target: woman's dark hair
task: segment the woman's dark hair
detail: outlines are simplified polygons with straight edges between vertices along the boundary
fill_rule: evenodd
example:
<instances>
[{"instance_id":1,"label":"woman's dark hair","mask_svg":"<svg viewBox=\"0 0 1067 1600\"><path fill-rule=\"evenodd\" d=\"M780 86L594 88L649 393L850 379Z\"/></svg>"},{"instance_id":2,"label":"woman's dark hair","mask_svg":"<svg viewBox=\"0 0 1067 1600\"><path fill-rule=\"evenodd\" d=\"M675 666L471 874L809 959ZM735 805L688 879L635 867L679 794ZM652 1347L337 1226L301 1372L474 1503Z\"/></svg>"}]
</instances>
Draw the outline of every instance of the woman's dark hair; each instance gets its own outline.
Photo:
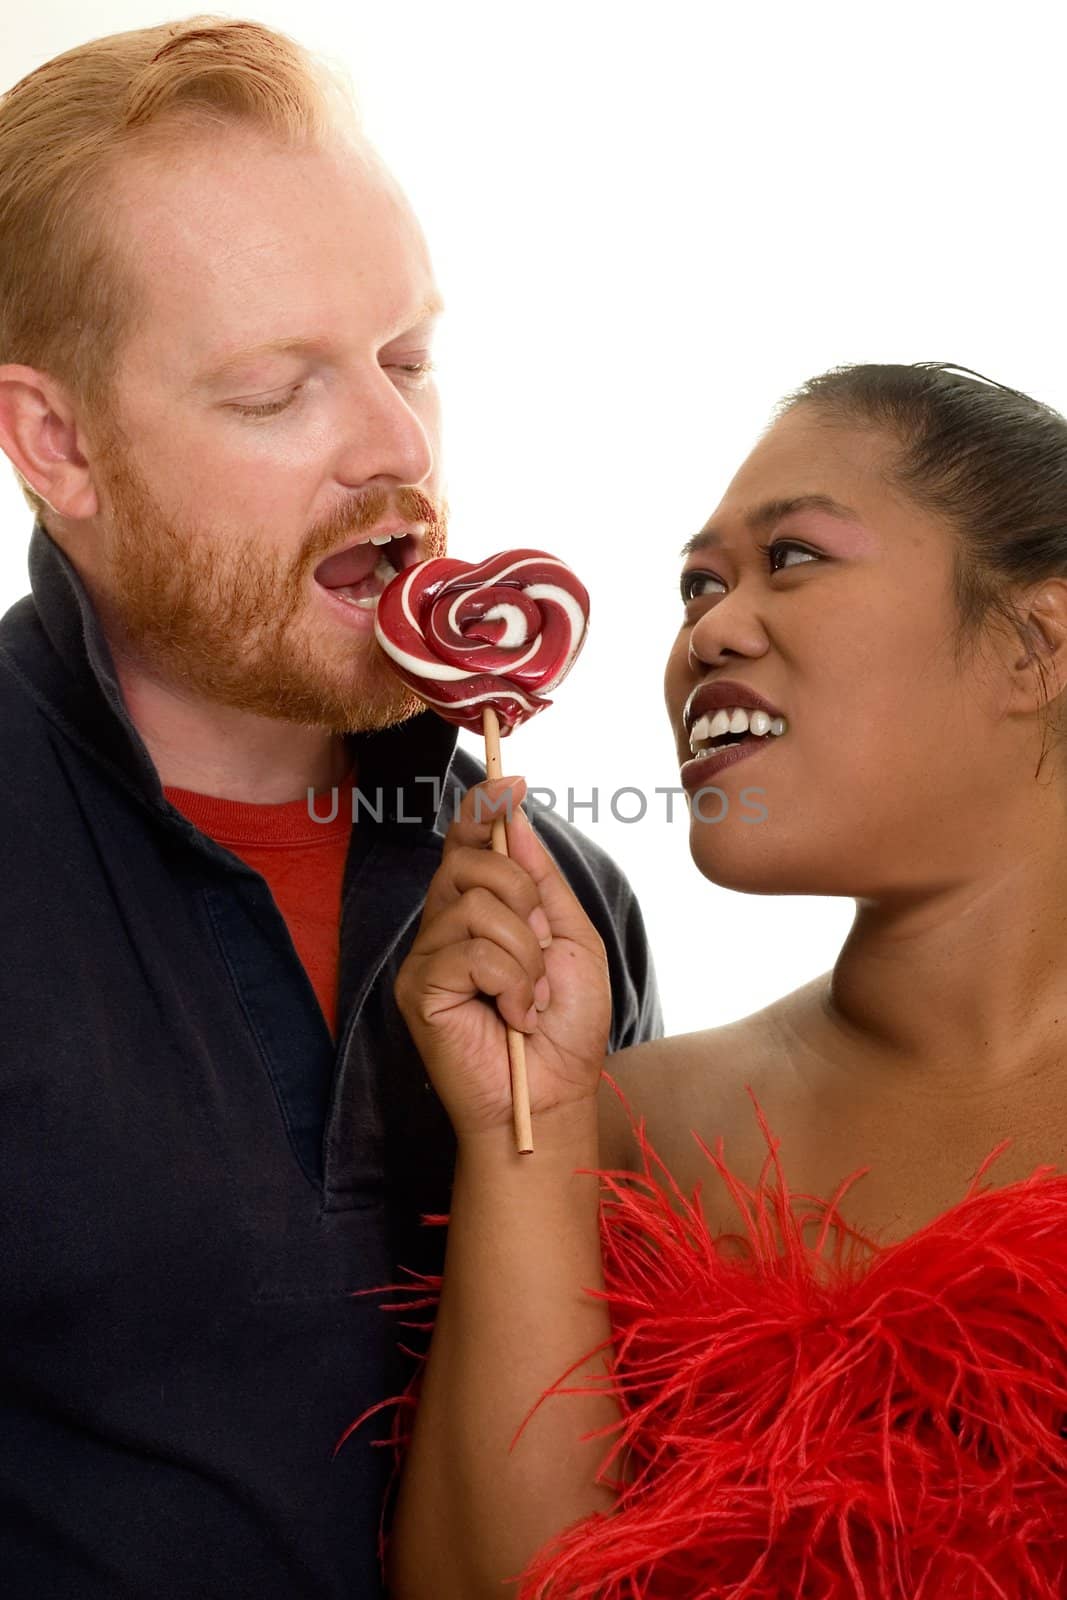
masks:
<instances>
[{"instance_id":1,"label":"woman's dark hair","mask_svg":"<svg viewBox=\"0 0 1067 1600\"><path fill-rule=\"evenodd\" d=\"M1047 699L1047 687L1039 651L1017 605L1017 591L1051 577L1067 577L1067 420L1048 405L969 370L946 363L921 362L912 364L859 364L835 368L808 381L780 402L775 417L801 404L818 408L830 421L874 426L885 431L899 448L888 460L887 479L919 505L949 521L958 537L954 584L959 617L957 652L989 623L999 621L1018 634L1039 675Z\"/></svg>"}]
</instances>

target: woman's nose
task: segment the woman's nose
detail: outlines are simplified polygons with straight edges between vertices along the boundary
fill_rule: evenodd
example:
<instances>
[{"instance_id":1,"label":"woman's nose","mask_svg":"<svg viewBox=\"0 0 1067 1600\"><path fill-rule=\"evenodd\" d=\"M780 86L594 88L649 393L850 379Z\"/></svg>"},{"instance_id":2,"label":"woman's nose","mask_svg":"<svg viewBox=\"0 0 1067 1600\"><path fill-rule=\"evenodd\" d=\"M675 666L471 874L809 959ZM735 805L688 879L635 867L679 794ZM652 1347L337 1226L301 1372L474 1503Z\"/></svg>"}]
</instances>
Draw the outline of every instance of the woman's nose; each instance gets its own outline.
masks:
<instances>
[{"instance_id":1,"label":"woman's nose","mask_svg":"<svg viewBox=\"0 0 1067 1600\"><path fill-rule=\"evenodd\" d=\"M697 671L714 664L724 656L758 656L766 649L766 633L754 615L751 604L741 599L737 591L715 602L694 624L689 634L688 653L690 667Z\"/></svg>"}]
</instances>

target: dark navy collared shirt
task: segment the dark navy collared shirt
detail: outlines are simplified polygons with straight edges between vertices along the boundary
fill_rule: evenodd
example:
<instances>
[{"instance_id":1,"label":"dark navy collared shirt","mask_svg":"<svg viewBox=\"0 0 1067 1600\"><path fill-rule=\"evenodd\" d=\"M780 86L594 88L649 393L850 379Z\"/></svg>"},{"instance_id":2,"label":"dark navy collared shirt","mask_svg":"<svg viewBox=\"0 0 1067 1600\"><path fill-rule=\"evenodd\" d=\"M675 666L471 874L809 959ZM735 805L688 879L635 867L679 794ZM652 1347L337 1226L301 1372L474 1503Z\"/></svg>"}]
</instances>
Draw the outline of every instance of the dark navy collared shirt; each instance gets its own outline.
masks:
<instances>
[{"instance_id":1,"label":"dark navy collared shirt","mask_svg":"<svg viewBox=\"0 0 1067 1600\"><path fill-rule=\"evenodd\" d=\"M411 941L456 796L483 775L447 725L428 713L382 734L351 736L363 793L379 794L380 822L366 809L353 828L343 886L337 1044L265 880L173 808L128 713L98 619L74 567L39 524L30 544L31 591L0 619L3 902L0 1009L0 1593L15 1600L372 1600L381 1594L376 1539L388 1457L369 1424L333 1458L333 1446L351 1420L406 1381L396 1342L411 1337L362 1290L394 1281L399 1267L440 1270L443 1230L419 1225L421 1214L447 1212L454 1148L449 1124L392 1001L393 977ZM601 850L543 809L533 819L605 940L613 980L613 1049L659 1034L659 1009L641 921L628 884Z\"/></svg>"}]
</instances>

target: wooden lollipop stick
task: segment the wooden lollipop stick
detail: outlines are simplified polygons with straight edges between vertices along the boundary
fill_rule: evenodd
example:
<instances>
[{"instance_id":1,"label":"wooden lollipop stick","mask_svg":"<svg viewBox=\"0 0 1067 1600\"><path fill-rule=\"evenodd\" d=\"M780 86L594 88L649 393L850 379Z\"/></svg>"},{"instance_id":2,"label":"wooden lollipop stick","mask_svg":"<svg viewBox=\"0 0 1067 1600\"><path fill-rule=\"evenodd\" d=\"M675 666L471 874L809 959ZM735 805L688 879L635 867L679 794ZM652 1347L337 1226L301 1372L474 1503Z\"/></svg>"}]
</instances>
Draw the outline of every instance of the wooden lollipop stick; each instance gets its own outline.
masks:
<instances>
[{"instance_id":1,"label":"wooden lollipop stick","mask_svg":"<svg viewBox=\"0 0 1067 1600\"><path fill-rule=\"evenodd\" d=\"M513 1123L517 1152L533 1153L531 1116L525 1057L525 1035L508 1025L507 1038L513 1109ZM490 779L502 777L499 724L495 709L488 705L483 708L483 724L487 773ZM491 844L494 851L505 856L509 856L505 816L499 813L492 820Z\"/></svg>"}]
</instances>

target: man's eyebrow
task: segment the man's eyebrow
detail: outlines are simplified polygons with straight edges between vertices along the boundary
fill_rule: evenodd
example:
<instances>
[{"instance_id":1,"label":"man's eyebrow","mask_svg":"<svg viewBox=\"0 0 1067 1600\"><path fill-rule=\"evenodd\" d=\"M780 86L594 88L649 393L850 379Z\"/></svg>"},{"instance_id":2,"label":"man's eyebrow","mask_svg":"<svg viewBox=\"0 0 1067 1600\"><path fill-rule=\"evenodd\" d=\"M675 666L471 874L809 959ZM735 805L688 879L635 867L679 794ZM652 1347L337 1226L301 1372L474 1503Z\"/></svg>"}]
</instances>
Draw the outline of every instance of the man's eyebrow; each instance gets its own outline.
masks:
<instances>
[{"instance_id":1,"label":"man's eyebrow","mask_svg":"<svg viewBox=\"0 0 1067 1600\"><path fill-rule=\"evenodd\" d=\"M326 344L320 339L282 338L230 352L197 377L195 386L202 387L216 383L254 360L273 355L296 354L322 354ZM403 326L391 332L383 342L387 344L442 314L445 306L439 296L434 295L427 299L414 315L404 320Z\"/></svg>"},{"instance_id":2,"label":"man's eyebrow","mask_svg":"<svg viewBox=\"0 0 1067 1600\"><path fill-rule=\"evenodd\" d=\"M797 496L771 499L743 514L742 520L750 532L756 533L765 531L791 513L806 510L817 510L842 520L859 521L856 511L825 494L810 493ZM709 525L686 542L679 554L683 559L707 549L718 547L721 543L721 536L714 526Z\"/></svg>"},{"instance_id":3,"label":"man's eyebrow","mask_svg":"<svg viewBox=\"0 0 1067 1600\"><path fill-rule=\"evenodd\" d=\"M389 343L421 326L425 322L436 319L444 313L445 308L443 300L438 293L432 293L411 317L403 319L402 325L396 327L382 343Z\"/></svg>"}]
</instances>

